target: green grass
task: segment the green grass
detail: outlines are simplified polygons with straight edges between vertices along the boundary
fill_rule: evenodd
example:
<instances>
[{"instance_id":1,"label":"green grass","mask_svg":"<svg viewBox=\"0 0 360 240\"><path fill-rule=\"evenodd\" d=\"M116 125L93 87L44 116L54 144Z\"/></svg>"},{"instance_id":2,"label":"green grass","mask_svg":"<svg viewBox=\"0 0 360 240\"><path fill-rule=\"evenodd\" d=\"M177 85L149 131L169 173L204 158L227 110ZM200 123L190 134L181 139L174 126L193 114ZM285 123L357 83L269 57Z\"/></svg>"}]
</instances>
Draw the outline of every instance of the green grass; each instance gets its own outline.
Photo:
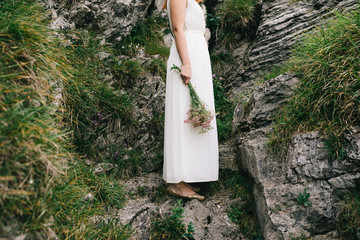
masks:
<instances>
[{"instance_id":1,"label":"green grass","mask_svg":"<svg viewBox=\"0 0 360 240\"><path fill-rule=\"evenodd\" d=\"M207 8L207 13L206 24L212 33L209 42L209 49L211 50L215 47L224 44L229 47L239 39L235 39L235 35L239 34L241 39L248 37L253 38L256 32L257 15L257 10L259 9L258 0L226 0L221 3L220 6L215 8L214 6L218 6L218 1L212 0L208 1L204 1Z\"/></svg>"},{"instance_id":2,"label":"green grass","mask_svg":"<svg viewBox=\"0 0 360 240\"><path fill-rule=\"evenodd\" d=\"M183 217L184 209L182 205L181 200L178 200L177 204L171 208L172 214L164 218L158 217L153 218L151 222L150 235L149 239L156 240L162 240L175 239L177 240L194 239L193 237L194 229L192 223L191 223L186 227L183 222Z\"/></svg>"},{"instance_id":3,"label":"green grass","mask_svg":"<svg viewBox=\"0 0 360 240\"><path fill-rule=\"evenodd\" d=\"M262 236L259 226L256 219L254 215L253 209L250 209L246 208L248 207L246 202L236 202L238 203L233 203L227 211L228 216L230 220L238 225L239 225L240 230L246 237L246 239L250 239L259 240L263 239ZM254 207L255 209L255 206L251 206Z\"/></svg>"},{"instance_id":4,"label":"green grass","mask_svg":"<svg viewBox=\"0 0 360 240\"><path fill-rule=\"evenodd\" d=\"M66 35L73 43L67 47L67 57L73 69L71 78L64 85L64 95L67 121L73 130L73 142L76 147L77 151L96 161L115 163L119 166L116 171L117 175L126 178L141 174L144 163L141 149L128 150L120 145L114 145L99 146L97 140L110 128L117 129L117 126L126 126L128 132L135 132L138 128L140 123L134 117L135 105L139 91L133 91L136 84L147 74L158 75L165 79L166 71L165 55L167 58L169 49L164 46L162 38L162 30L165 25L164 19L157 17L147 17L144 21L136 25L129 36L125 37L122 42L115 47L101 46L99 41L95 40L95 35L87 30L71 31ZM154 148L157 153L154 157L155 164L160 165L162 146L161 140L163 136L158 136L162 132L163 124L163 117L154 111L154 116L149 123L149 131L159 138L159 143ZM160 56L144 67L136 59L136 53L143 47L147 55L154 55L159 54ZM110 82L104 81L105 76L110 72L114 77ZM104 52L111 56L104 60L100 56ZM111 154L120 153L114 158ZM132 144L126 140L125 144Z\"/></svg>"},{"instance_id":5,"label":"green grass","mask_svg":"<svg viewBox=\"0 0 360 240\"><path fill-rule=\"evenodd\" d=\"M206 18L206 27L209 28L210 31L212 36L211 37L208 42L209 42L209 49L214 49L215 46L216 48L216 41L220 34L219 35L221 20L220 22L220 18L216 13L214 9L210 12L208 1L206 1L207 9L208 10Z\"/></svg>"},{"instance_id":6,"label":"green grass","mask_svg":"<svg viewBox=\"0 0 360 240\"><path fill-rule=\"evenodd\" d=\"M158 186L154 188L155 187L143 186L138 186L136 193L128 192L127 193L129 199L136 199L140 197L142 197L140 198L146 197L150 198L151 202L155 203L162 204L167 200L169 199L169 195L165 184L162 184Z\"/></svg>"},{"instance_id":7,"label":"green grass","mask_svg":"<svg viewBox=\"0 0 360 240\"><path fill-rule=\"evenodd\" d=\"M126 179L131 177L141 175L143 170L142 168L144 165L144 159L142 155L142 151L140 147L136 148L127 148L127 146L122 146L118 144L114 144L107 146L105 150L100 148L98 149L104 152L107 152L107 155L100 159L100 162L108 162L118 165L111 171L115 174L120 178Z\"/></svg>"},{"instance_id":8,"label":"green grass","mask_svg":"<svg viewBox=\"0 0 360 240\"><path fill-rule=\"evenodd\" d=\"M144 70L140 63L135 60L118 60L114 59L111 68L116 81L116 82L112 84L115 89L132 89L138 80L139 77L143 74Z\"/></svg>"},{"instance_id":9,"label":"green grass","mask_svg":"<svg viewBox=\"0 0 360 240\"><path fill-rule=\"evenodd\" d=\"M214 73L222 73L222 74L229 70L228 69L228 68L236 64L236 62L230 51L226 51L218 54L210 54L212 69Z\"/></svg>"},{"instance_id":10,"label":"green grass","mask_svg":"<svg viewBox=\"0 0 360 240\"><path fill-rule=\"evenodd\" d=\"M294 236L293 234L290 234L291 240L307 240L311 238L305 237L307 236L303 233L302 233L298 236Z\"/></svg>"},{"instance_id":11,"label":"green grass","mask_svg":"<svg viewBox=\"0 0 360 240\"><path fill-rule=\"evenodd\" d=\"M298 196L297 201L301 207L307 207L310 203L311 205L311 201L309 200L310 196L310 194L311 193L307 192L307 188L305 188L303 192L300 192Z\"/></svg>"},{"instance_id":12,"label":"green grass","mask_svg":"<svg viewBox=\"0 0 360 240\"><path fill-rule=\"evenodd\" d=\"M128 239L131 234L130 226L124 226L119 223L117 217L107 213L110 207L118 209L123 207L126 201L126 195L122 186L118 184L112 176L107 176L103 174L95 175L94 170L80 161L74 164L71 164L65 176L61 180L57 182L47 200L50 211L54 219L54 230L58 237L62 239ZM84 197L90 193L93 197L86 201ZM100 216L105 216L98 221L90 220Z\"/></svg>"},{"instance_id":13,"label":"green grass","mask_svg":"<svg viewBox=\"0 0 360 240\"><path fill-rule=\"evenodd\" d=\"M232 122L233 114L236 104L236 103L229 100L226 95L226 91L223 86L226 79L226 74L227 68L226 68L236 63L230 53L222 53L224 54L211 55L211 60L213 72L215 76L213 76L213 86L215 105L215 109L218 114L217 117L217 129L218 133L219 141L225 141L233 137Z\"/></svg>"},{"instance_id":14,"label":"green grass","mask_svg":"<svg viewBox=\"0 0 360 240\"><path fill-rule=\"evenodd\" d=\"M356 235L359 229L358 228L360 225L360 190L359 185L358 187L350 190L341 197L341 201L342 205L337 220L337 226L338 230L343 238L346 239L353 240L357 239Z\"/></svg>"},{"instance_id":15,"label":"green grass","mask_svg":"<svg viewBox=\"0 0 360 240\"><path fill-rule=\"evenodd\" d=\"M150 55L154 55L159 54L162 58L167 58L169 54L169 48L165 47L163 40L163 29L168 27L167 20L163 18L155 16L148 16L141 22L137 23L128 36L124 38L121 42L117 44L116 48L121 54L133 57L135 56L138 50L143 47L146 53Z\"/></svg>"},{"instance_id":16,"label":"green grass","mask_svg":"<svg viewBox=\"0 0 360 240\"><path fill-rule=\"evenodd\" d=\"M125 56L135 57L142 47L147 55L159 55L159 58L155 58L146 69L153 75L159 75L165 82L166 76L166 59L169 57L170 49L164 45L163 36L169 31L169 27L167 18L163 18L158 16L148 16L142 21L137 23L131 31L131 33L115 46L116 54L127 55Z\"/></svg>"},{"instance_id":17,"label":"green grass","mask_svg":"<svg viewBox=\"0 0 360 240\"><path fill-rule=\"evenodd\" d=\"M73 67L72 77L66 82L64 96L68 123L74 131L73 136L75 145L80 153L85 154L90 158L95 160L115 163L119 165L117 175L126 178L141 174L143 162L142 150L138 149L129 151L121 145L116 146L108 145L99 147L97 140L108 128L126 124L128 132L136 131L140 123L133 117L138 91L132 91L135 85L146 74L155 74L165 78L166 66L162 57L153 60L150 65L144 67L134 58L130 59L119 54L133 55L129 52L105 46L100 46L99 41L95 40L93 35L87 31L71 31L69 35L74 43L67 47L68 52L67 57ZM162 145L163 115L155 112L149 123L149 132L159 139L159 143L154 148L157 153L153 160L158 167L162 158ZM141 44L144 36L151 33L147 32L161 25L161 18L157 24L152 17L146 21L146 26L140 25L136 27L132 35L124 39L124 42L130 41L134 44ZM110 83L103 81L104 74L110 70L114 78ZM99 57L102 52L106 52L113 56L105 61ZM159 52L153 52L149 51L148 54L159 54ZM119 153L115 159L110 155ZM150 44L161 44L154 40ZM160 39L159 32L155 36ZM119 158L127 155L126 159Z\"/></svg>"},{"instance_id":18,"label":"green grass","mask_svg":"<svg viewBox=\"0 0 360 240\"><path fill-rule=\"evenodd\" d=\"M167 199L168 194L167 189L165 185L161 185L157 187L150 196L152 202L162 203L163 202Z\"/></svg>"},{"instance_id":19,"label":"green grass","mask_svg":"<svg viewBox=\"0 0 360 240\"><path fill-rule=\"evenodd\" d=\"M67 78L63 73L66 66L65 51L58 48L59 41L51 36L50 32L46 27L46 21L42 8L36 1L30 2L22 0L17 1L3 0L0 7L0 44L1 50L0 61L0 164L1 191L0 196L0 218L1 222L0 237L8 237L20 232L27 232L30 236L37 232L43 232L46 228L44 224L48 218L46 205L43 200L43 196L51 189L53 178L59 175L61 169L57 163L71 157L66 149L69 132L62 125L62 117L57 114L52 91L51 80L63 81ZM10 231L1 228L11 224L15 224Z\"/></svg>"},{"instance_id":20,"label":"green grass","mask_svg":"<svg viewBox=\"0 0 360 240\"><path fill-rule=\"evenodd\" d=\"M223 89L222 84L224 80L222 77L217 77L216 74L213 78L214 97L215 101L215 111L220 114L218 116L217 114L217 119L216 119L219 141L225 141L233 137L232 125L233 111L234 113L235 104L226 98L224 87Z\"/></svg>"},{"instance_id":21,"label":"green grass","mask_svg":"<svg viewBox=\"0 0 360 240\"><path fill-rule=\"evenodd\" d=\"M267 71L263 74L262 81L262 82L267 81L268 81L279 76L280 76L280 75L285 73L287 69L286 70L286 66L285 66L279 65L281 66L276 66L271 69L272 70Z\"/></svg>"},{"instance_id":22,"label":"green grass","mask_svg":"<svg viewBox=\"0 0 360 240\"><path fill-rule=\"evenodd\" d=\"M336 13L333 19L327 21L325 25L310 33L306 34L294 50L290 60L288 70L296 73L299 77L301 82L294 94L276 116L268 146L271 150L285 154L291 137L297 133L318 130L326 136L326 148L329 152L329 158L341 160L346 157L345 147L346 143L344 136L351 126L360 124L360 112L359 108L360 98L360 15L358 10L342 14Z\"/></svg>"},{"instance_id":23,"label":"green grass","mask_svg":"<svg viewBox=\"0 0 360 240\"><path fill-rule=\"evenodd\" d=\"M121 43L113 48L100 45L91 32L85 31L71 31L67 36L72 40L72 44L67 47L68 52L67 57L74 69L72 78L64 85L65 91L64 95L68 122L74 130L74 144L79 152L95 159L101 158L99 151L107 151L112 146L107 146L102 149L97 145L97 140L106 128L124 125L128 127L127 131L134 131L139 128L139 123L133 116L134 105L137 100L137 92L133 90L135 84L146 74L160 75L165 80L166 70L165 55L167 58L169 49L165 47L162 41L162 30L165 24L164 19L157 17L147 17L143 22L136 25L129 36L125 37ZM160 58L153 60L147 67L143 67L135 58L137 52L142 46L149 55L159 54ZM141 162L138 157L131 158L132 161L121 161L123 166L130 166L129 173L124 176L133 176L134 172L139 172L133 164ZM154 117L149 124L160 130L161 118L154 113ZM103 80L108 70L114 77L110 83ZM104 60L98 56L104 51L110 54L111 58ZM162 131L156 131L158 135Z\"/></svg>"},{"instance_id":24,"label":"green grass","mask_svg":"<svg viewBox=\"0 0 360 240\"><path fill-rule=\"evenodd\" d=\"M160 58L158 58L153 60L152 61L150 65L149 64L148 70L154 75L159 75L164 81L166 80L166 76L167 66L165 60Z\"/></svg>"},{"instance_id":25,"label":"green grass","mask_svg":"<svg viewBox=\"0 0 360 240\"><path fill-rule=\"evenodd\" d=\"M223 185L227 188L231 190L234 198L241 198L240 202L233 203L227 211L229 219L239 225L241 233L242 233L249 239L262 239L261 231L257 221L255 200L252 191L252 183L249 178L239 172L232 171L228 170L222 170L220 173L220 178Z\"/></svg>"},{"instance_id":26,"label":"green grass","mask_svg":"<svg viewBox=\"0 0 360 240\"><path fill-rule=\"evenodd\" d=\"M220 28L223 33L222 37L224 41L230 43L235 41L234 36L236 33L241 34L241 38L248 37L251 32L253 26L255 22L255 13L256 7L258 0L225 0L218 13L220 20ZM218 24L216 17L213 17L209 19L213 20L212 21L210 26Z\"/></svg>"},{"instance_id":27,"label":"green grass","mask_svg":"<svg viewBox=\"0 0 360 240\"><path fill-rule=\"evenodd\" d=\"M75 156L74 147L71 143L74 136L79 142L89 129L96 129L94 121L100 121L101 116L109 116L131 122L130 99L126 94L120 94L100 80L100 60L96 57L100 50L97 42L84 32L76 32L78 39L66 47L53 34L47 27L46 15L42 6L35 1L29 2L24 0L16 1L4 0L0 8L0 41L2 54L0 54L0 141L0 179L1 183L0 202L0 215L1 222L0 237L11 238L20 234L26 234L28 239L36 239L40 236L49 237L46 233L50 227L61 239L127 239L131 233L128 226L122 226L117 223L115 217L109 215L107 220L101 223L92 223L88 218L107 214L108 208L121 208L126 200L122 187L110 176L93 174L93 169L89 169ZM64 86L63 94L67 101L55 104L54 87ZM95 198L88 202L82 199L90 192ZM70 163L64 176L62 166L68 165ZM78 144L78 149L85 145L90 147L94 145ZM65 122L69 123L74 129L69 129ZM92 141L85 139L86 144ZM64 116L63 112L70 113Z\"/></svg>"},{"instance_id":28,"label":"green grass","mask_svg":"<svg viewBox=\"0 0 360 240\"><path fill-rule=\"evenodd\" d=\"M134 103L133 103L134 97L129 95L126 91L119 92L118 87L129 87L134 79L138 77L141 71L139 64L133 61L112 62L112 71L119 82L114 83L113 87L103 80L102 70L107 67L105 62L99 58L99 53L106 51L112 53L112 49L107 49L100 46L99 41L95 40L93 36L86 31L71 32L76 37L71 45L67 47L67 57L72 68L72 77L67 80L64 84L64 98L67 116L67 120L74 132L74 143L78 151L87 155L97 157L98 147L95 141L108 125L110 121L114 122L121 121L122 125L126 125L131 129L136 129L138 126L138 122L133 116Z\"/></svg>"}]
</instances>

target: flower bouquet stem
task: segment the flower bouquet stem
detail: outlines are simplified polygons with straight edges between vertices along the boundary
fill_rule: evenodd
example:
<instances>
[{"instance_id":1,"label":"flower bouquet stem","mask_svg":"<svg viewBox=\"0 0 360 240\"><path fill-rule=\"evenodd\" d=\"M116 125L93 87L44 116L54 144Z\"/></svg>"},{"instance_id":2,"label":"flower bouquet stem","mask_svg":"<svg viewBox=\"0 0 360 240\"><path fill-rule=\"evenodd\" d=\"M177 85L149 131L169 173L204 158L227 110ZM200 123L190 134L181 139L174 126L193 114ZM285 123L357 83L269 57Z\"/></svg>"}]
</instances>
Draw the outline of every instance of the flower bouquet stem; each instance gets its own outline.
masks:
<instances>
[{"instance_id":1,"label":"flower bouquet stem","mask_svg":"<svg viewBox=\"0 0 360 240\"><path fill-rule=\"evenodd\" d=\"M210 124L212 120L217 114L213 114L210 110L206 108L206 104L201 100L199 96L196 92L191 82L188 82L188 87L190 95L191 103L191 107L187 113L188 117L188 119L184 120L185 123L189 123L193 125L194 129L196 127L201 127L201 131L198 133L205 133L213 128ZM176 70L180 74L181 70L178 66L174 65L171 68L171 70Z\"/></svg>"}]
</instances>

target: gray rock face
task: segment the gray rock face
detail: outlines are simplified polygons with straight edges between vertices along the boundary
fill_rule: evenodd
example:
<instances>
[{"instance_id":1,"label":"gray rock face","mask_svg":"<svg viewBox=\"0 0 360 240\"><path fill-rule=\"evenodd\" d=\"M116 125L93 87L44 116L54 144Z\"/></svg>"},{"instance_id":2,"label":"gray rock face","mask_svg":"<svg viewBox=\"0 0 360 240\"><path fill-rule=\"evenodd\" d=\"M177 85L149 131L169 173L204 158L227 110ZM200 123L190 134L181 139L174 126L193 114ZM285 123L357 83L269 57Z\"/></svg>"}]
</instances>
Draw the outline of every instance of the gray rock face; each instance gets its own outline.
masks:
<instances>
[{"instance_id":1,"label":"gray rock face","mask_svg":"<svg viewBox=\"0 0 360 240\"><path fill-rule=\"evenodd\" d=\"M159 167L160 160L158 155L161 148L161 141L163 133L163 127L159 126L164 109L164 95L165 84L161 77L150 73L139 77L126 92L132 97L134 104L134 118L139 122L139 126L130 129L128 125L123 123L118 119L108 119L107 116L102 116L102 121L98 124L105 129L96 141L96 146L106 149L107 146L116 145L124 146L125 150L131 151L134 148L141 148L142 156L144 160L142 170L151 171ZM151 11L160 12L161 8L161 0L153 1L142 0L138 1L126 0L109 0L105 1L97 0L66 1L52 0L46 0L46 5L51 11L51 17L53 20L50 24L50 28L58 30L81 28L89 29L97 34L97 38L101 39L101 44L116 44L131 32L131 29ZM143 49L139 49L138 53L135 60L144 66L150 65L153 60L160 56L146 56ZM102 69L104 80L110 84L117 80L112 74L110 69ZM105 62L111 65L112 58L109 53L103 52L99 57ZM121 56L119 62L129 58L125 56ZM109 158L109 154L104 151L103 156ZM109 170L100 167L98 171L105 171ZM150 129L148 125L154 123ZM89 128L89 132L93 131ZM120 93L124 90L119 90Z\"/></svg>"},{"instance_id":2,"label":"gray rock face","mask_svg":"<svg viewBox=\"0 0 360 240\"><path fill-rule=\"evenodd\" d=\"M255 182L254 189L258 217L265 239L289 239L304 234L308 236L312 233L313 239L339 239L336 230L336 216L339 210L339 203L335 193L355 186L360 176L359 160L360 158L359 147L360 136L357 128L350 134L346 136L349 143L347 150L348 158L342 162L330 161L325 145L323 136L318 132L312 132L294 135L291 141L287 156L282 159L267 150L268 135L272 130L270 126L276 113L292 94L298 82L297 78L289 74L283 74L271 80L258 85L260 79L263 72L271 69L288 58L291 49L304 32L308 31L319 25L336 10L348 11L359 6L356 0L339 0L329 1L315 0L294 2L290 0L262 0L261 19L255 39L251 42L243 40L235 48L233 53L239 65L229 71L231 76L227 78L226 87L229 96L233 99L239 96L244 96L235 108L233 122L233 128L238 129L239 133L235 140L236 156L239 168L249 173ZM306 190L310 194L308 206L302 206L297 199Z\"/></svg>"},{"instance_id":3,"label":"gray rock face","mask_svg":"<svg viewBox=\"0 0 360 240\"><path fill-rule=\"evenodd\" d=\"M123 124L119 119L108 119L106 115L102 117L102 122L99 123L99 127L105 129L97 139L95 144L99 147L104 149L108 146L115 146L113 145L125 146L125 150L140 149L142 153L141 158L143 162L140 167L142 171L150 172L161 167L161 156L163 140L163 125L162 118L164 113L165 87L165 81L160 77L149 72L142 75L130 84L125 90L132 97L134 104L134 118L140 125L134 128L129 128L128 124ZM163 0L140 1L124 0L111 0L103 1L97 0L83 1L71 1L47 0L46 5L51 11L53 21L50 23L51 28L59 30L65 29L84 28L92 30L96 33L102 44L114 44L120 41L130 33L131 29L151 11L161 15L167 13L161 12ZM150 66L154 60L158 60L159 56L148 56L142 48L139 48L137 56L133 59L145 67ZM117 81L109 69L102 69L105 81L111 84ZM103 52L99 57L105 62L111 65L112 59L109 53ZM225 146L223 155L227 156L232 155L232 164L234 165L234 150ZM110 159L112 156L104 150L103 156ZM166 40L167 44L171 44L172 37L168 35ZM118 61L128 60L127 56L121 56ZM109 170L100 166L99 172ZM123 92L122 88L119 92Z\"/></svg>"},{"instance_id":4,"label":"gray rock face","mask_svg":"<svg viewBox=\"0 0 360 240\"><path fill-rule=\"evenodd\" d=\"M248 99L246 103L240 101L236 107L234 112L233 125L235 128L239 126L243 129L254 129L258 128L262 126L268 125L272 122L274 114L282 104L286 101L288 97L292 95L292 92L296 87L298 80L293 76L289 74L284 74L262 84L257 88L253 90L251 95L248 96Z\"/></svg>"},{"instance_id":5,"label":"gray rock face","mask_svg":"<svg viewBox=\"0 0 360 240\"><path fill-rule=\"evenodd\" d=\"M360 166L359 151L356 157L353 155L354 159L349 159L345 161L330 161L325 148L324 141L317 131L302 135L295 135L292 140L292 144L289 150L289 153L287 157L290 168L288 171L287 176L290 182L298 182L305 178L310 178L318 180L325 179L329 179L329 181L337 182L338 187L347 187L340 184L341 179L348 178L347 174L351 174L355 176L360 173ZM347 151L350 151L358 148L359 140L360 135L356 134L351 136L352 140ZM349 187L352 182L348 182Z\"/></svg>"},{"instance_id":6,"label":"gray rock face","mask_svg":"<svg viewBox=\"0 0 360 240\"><path fill-rule=\"evenodd\" d=\"M291 142L287 155L283 161L277 156L268 151L266 145L268 141L267 134L271 133L270 122L277 110L286 101L286 97L291 94L291 90L296 84L297 80L290 75L285 74L262 84L256 88L250 98L249 106L245 112L242 105L237 107L233 124L238 124L243 131L237 138L237 158L240 167L251 175L255 181L254 192L257 205L258 217L265 239L290 239L294 236L300 236L302 232L307 235L313 234L319 239L337 239L334 233L336 226L335 217L338 213L339 205L336 192L352 187L360 178L360 169L359 165L360 157L359 149L360 135L357 131L347 137L350 143L347 150L349 158L342 161L330 161L327 152L322 135L318 132L312 132L294 135ZM297 200L300 194L304 194L305 189L310 194L309 201L309 206L303 206L303 202Z\"/></svg>"},{"instance_id":7,"label":"gray rock face","mask_svg":"<svg viewBox=\"0 0 360 240\"><path fill-rule=\"evenodd\" d=\"M98 37L109 42L116 43L129 34L133 26L146 15L153 3L153 1L143 0L134 1L128 0L116 0L100 1L102 0L76 1L67 5L64 1L54 0L49 0L47 3L48 8L53 9L52 16L54 20L51 24L52 29L63 29L85 27L98 33Z\"/></svg>"},{"instance_id":8,"label":"gray rock face","mask_svg":"<svg viewBox=\"0 0 360 240\"><path fill-rule=\"evenodd\" d=\"M117 215L123 225L131 224L133 231L134 231L132 235L133 239L149 239L150 233L151 219L157 216L158 212L154 203L151 203L149 199L143 198L144 199L129 200L124 208L119 211Z\"/></svg>"},{"instance_id":9,"label":"gray rock face","mask_svg":"<svg viewBox=\"0 0 360 240\"><path fill-rule=\"evenodd\" d=\"M220 192L201 202L197 200L185 201L183 206L184 210L184 223L186 226L192 221L194 228L194 238L198 240L208 240L227 239L229 240L244 239L237 225L231 222L226 213L227 208L235 201L241 201L241 199L230 200L230 194ZM136 193L139 186L147 189L147 196L140 198L129 200L124 208L118 211L117 217L122 224L130 224L134 232L132 236L133 239L149 239L151 221L156 218L165 217L171 213L171 209L176 203L176 198L167 195L164 203L156 203L152 202L148 195L157 187L163 184L160 174L152 173L145 176L134 178L125 182L126 190L134 194Z\"/></svg>"},{"instance_id":10,"label":"gray rock face","mask_svg":"<svg viewBox=\"0 0 360 240\"><path fill-rule=\"evenodd\" d=\"M357 5L357 1L351 0L337 0L331 1L313 0L311 4L307 1L299 1L295 3L288 0L277 0L273 1L263 1L261 20L256 37L255 44L253 45L249 55L249 67L246 74L249 76L256 76L258 71L269 69L276 64L280 63L288 57L290 48L295 44L297 39L306 31L310 30L321 23L323 19L329 17L331 13L330 8L349 10L350 9L354 9Z\"/></svg>"},{"instance_id":11,"label":"gray rock face","mask_svg":"<svg viewBox=\"0 0 360 240\"><path fill-rule=\"evenodd\" d=\"M237 171L238 169L236 158L235 150L234 149L235 145L233 140L229 140L229 141L222 143L219 144L219 168L222 169L230 169L234 171Z\"/></svg>"},{"instance_id":12,"label":"gray rock face","mask_svg":"<svg viewBox=\"0 0 360 240\"><path fill-rule=\"evenodd\" d=\"M261 3L261 15L255 39L248 39L242 40L235 45L232 53L237 60L238 64L234 67L228 70L230 76L226 80L225 85L228 90L229 97L233 99L240 94L245 94L249 91L251 92L256 83L255 79L261 79L264 72L270 71L289 57L291 48L295 46L296 42L301 38L302 34L320 25L326 19L330 17L334 10L339 10L348 11L352 9L356 9L358 5L356 0L336 0L326 1L320 0L302 1L280 0L263 0ZM218 51L222 51L220 46Z\"/></svg>"},{"instance_id":13,"label":"gray rock face","mask_svg":"<svg viewBox=\"0 0 360 240\"><path fill-rule=\"evenodd\" d=\"M146 172L150 172L161 166L160 165L161 160L157 154L162 150L163 126L161 121L161 117L164 111L165 105L164 101L165 97L165 83L160 76L146 75L140 77L134 84L133 88L128 91L130 95L134 97L134 110L133 108L134 117L139 125L135 128L129 128L129 126L120 122L103 122L106 124L107 128L97 140L97 145L102 146L121 145L125 144L128 151L135 148L141 149L143 162L141 166L142 170ZM139 93L139 88L142 91Z\"/></svg>"},{"instance_id":14,"label":"gray rock face","mask_svg":"<svg viewBox=\"0 0 360 240\"><path fill-rule=\"evenodd\" d=\"M235 224L230 221L226 214L226 210L218 204L216 204L211 201L206 202L205 204L200 202L197 200L193 200L186 203L184 208L185 210L185 217L184 222L187 226L191 222L193 222L195 229L194 238L199 240L216 239L235 239L233 240L243 239L238 228Z\"/></svg>"},{"instance_id":15,"label":"gray rock face","mask_svg":"<svg viewBox=\"0 0 360 240\"><path fill-rule=\"evenodd\" d=\"M298 82L297 78L289 74L284 74L258 86L256 84L262 73L288 58L290 49L302 34L320 24L323 19L331 16L332 8L348 10L358 7L356 0L315 0L294 2L290 0L262 0L261 19L255 39L241 41L233 52L239 64L228 72L233 72L225 84L231 99L241 93L245 95L244 102L240 102L234 112L233 127L241 130L237 138L220 145L220 168L241 169L249 173L255 181L254 190L259 221L265 238L270 240L289 239L302 233L315 235L313 239L338 239L335 231L335 217L338 211L338 201L334 192L344 190L355 185L360 178L360 133L356 131L347 137L350 144L347 150L349 158L342 162L330 162L324 146L323 137L317 132L298 134L292 138L288 155L282 161L275 155L268 152L266 146L271 122L280 106L285 103ZM71 29L79 27L85 27L95 31L102 42L116 43L129 34L133 26L151 10L160 11L162 1L107 0L72 1L72 5L66 6L59 0L46 0L48 8L53 9L51 28L56 29ZM143 167L145 171L153 171L159 166L156 162L158 150L161 146L162 127L156 128L148 125L164 112L165 82L158 76L147 75L139 78L129 91L136 99L135 118L139 120L139 129L129 130L127 126L117 121L110 123L96 144L103 146L128 143L128 149L139 147L144 151L141 158L145 160ZM243 239L236 225L229 221L226 210L232 201L241 201L241 199L231 200L226 193L220 193L200 202L196 200L188 201L184 204L186 223L193 222L195 227L195 239ZM175 199L168 196L163 204L152 202L150 196L162 182L160 174L150 174L143 177L135 178L125 183L129 192L137 194L139 186L144 187L146 194L142 197L128 201L124 209L117 212L117 216L122 224L130 223L134 230L133 239L149 239L151 218L168 215L170 207L175 204ZM296 198L306 189L310 194L308 206L302 206ZM145 56L140 50L137 59L143 66L151 63L153 57ZM113 76L105 74L105 80L111 83ZM101 165L99 171L105 171L109 166ZM101 56L107 61L108 53ZM166 44L172 43L169 36Z\"/></svg>"}]
</instances>

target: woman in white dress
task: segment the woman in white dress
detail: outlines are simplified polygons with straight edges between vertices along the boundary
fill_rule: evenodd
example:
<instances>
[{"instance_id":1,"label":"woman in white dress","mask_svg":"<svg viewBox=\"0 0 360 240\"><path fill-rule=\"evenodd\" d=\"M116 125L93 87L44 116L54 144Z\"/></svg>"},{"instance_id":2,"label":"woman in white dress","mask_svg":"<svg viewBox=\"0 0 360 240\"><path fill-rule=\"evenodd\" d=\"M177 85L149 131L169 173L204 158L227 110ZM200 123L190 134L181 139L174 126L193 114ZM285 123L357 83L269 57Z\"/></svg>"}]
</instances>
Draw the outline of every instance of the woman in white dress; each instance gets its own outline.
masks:
<instances>
[{"instance_id":1,"label":"woman in white dress","mask_svg":"<svg viewBox=\"0 0 360 240\"><path fill-rule=\"evenodd\" d=\"M190 124L184 122L187 118L187 112L190 108L190 95L187 84L191 81L201 100L205 102L212 112L215 113L215 109L211 66L207 43L205 37L205 19L203 10L199 4L200 0L165 0L164 6L167 10L171 28L174 38L167 64L165 104L164 152L163 178L168 184L168 192L173 195L183 197L203 200L204 197L196 193L197 189L188 184L194 182L206 182L218 180L218 140L216 122L216 116L212 120L211 125L213 129L205 133L199 134L200 127L195 128ZM174 64L181 68L180 74L176 71L172 71L171 68Z\"/></svg>"}]
</instances>

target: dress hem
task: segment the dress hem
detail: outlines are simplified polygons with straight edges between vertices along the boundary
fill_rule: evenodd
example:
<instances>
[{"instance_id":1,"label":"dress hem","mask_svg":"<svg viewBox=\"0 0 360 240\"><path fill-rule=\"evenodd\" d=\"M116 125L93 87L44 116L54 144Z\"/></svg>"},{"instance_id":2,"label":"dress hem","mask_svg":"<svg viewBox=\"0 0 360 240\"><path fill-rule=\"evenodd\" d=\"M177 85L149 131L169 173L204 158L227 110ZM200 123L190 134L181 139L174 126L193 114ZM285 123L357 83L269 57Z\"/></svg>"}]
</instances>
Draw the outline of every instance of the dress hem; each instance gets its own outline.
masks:
<instances>
[{"instance_id":1,"label":"dress hem","mask_svg":"<svg viewBox=\"0 0 360 240\"><path fill-rule=\"evenodd\" d=\"M167 183L178 183L184 181L182 182L191 183L196 183L205 182L218 181L218 178L214 179L209 179L203 180L203 179L187 180L185 179L177 181L167 181L164 177L163 180Z\"/></svg>"}]
</instances>

